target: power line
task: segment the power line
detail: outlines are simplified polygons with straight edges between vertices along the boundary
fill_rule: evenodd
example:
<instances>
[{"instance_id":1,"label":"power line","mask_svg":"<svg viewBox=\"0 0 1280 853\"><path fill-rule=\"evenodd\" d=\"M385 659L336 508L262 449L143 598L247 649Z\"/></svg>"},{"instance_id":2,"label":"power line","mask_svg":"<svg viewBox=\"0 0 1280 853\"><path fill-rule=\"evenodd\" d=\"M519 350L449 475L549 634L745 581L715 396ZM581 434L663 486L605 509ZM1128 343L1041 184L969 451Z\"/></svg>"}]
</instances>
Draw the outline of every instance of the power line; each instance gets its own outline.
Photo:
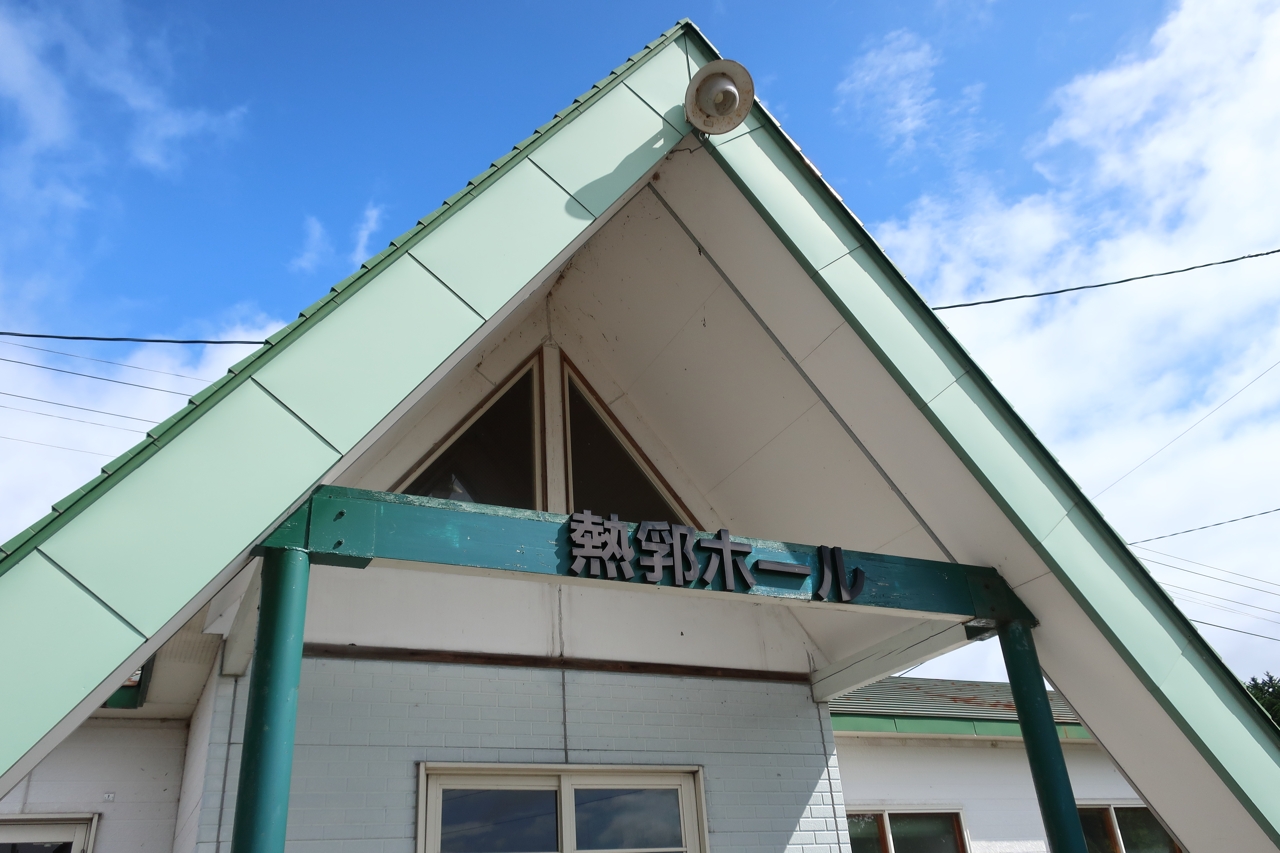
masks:
<instances>
[{"instance_id":1,"label":"power line","mask_svg":"<svg viewBox=\"0 0 1280 853\"><path fill-rule=\"evenodd\" d=\"M55 372L83 377L111 383L187 397L191 396L191 392L176 391L103 377L25 361L0 357L0 362L5 362L28 366Z\"/></svg>"},{"instance_id":2,"label":"power line","mask_svg":"<svg viewBox=\"0 0 1280 853\"><path fill-rule=\"evenodd\" d=\"M24 443L67 451L107 457L113 457L113 454L103 453L68 447L50 444L23 439L6 436L0 436L0 439Z\"/></svg>"},{"instance_id":3,"label":"power line","mask_svg":"<svg viewBox=\"0 0 1280 853\"><path fill-rule=\"evenodd\" d=\"M0 395L62 407L138 421L144 423L155 424L159 422L152 419L147 419L79 406L27 396L0 391Z\"/></svg>"},{"instance_id":4,"label":"power line","mask_svg":"<svg viewBox=\"0 0 1280 853\"><path fill-rule=\"evenodd\" d=\"M1195 604L1200 607L1204 607L1247 617L1259 621L1263 621L1272 624L1280 625L1280 620L1274 620L1221 605L1200 601L1175 594L1171 594L1171 598L1177 601Z\"/></svg>"},{"instance_id":5,"label":"power line","mask_svg":"<svg viewBox=\"0 0 1280 853\"><path fill-rule=\"evenodd\" d=\"M1215 266L1229 264L1245 260L1263 257L1280 253L1280 248L1262 252L1244 255L1229 259L1205 263L1163 272L1135 276L1118 280L1088 285L1069 287L1055 290L1014 295L1003 297L933 307L935 311L992 304L1061 294L1071 292L1101 288L1136 281L1177 274Z\"/></svg>"},{"instance_id":6,"label":"power line","mask_svg":"<svg viewBox=\"0 0 1280 853\"><path fill-rule=\"evenodd\" d=\"M1159 551L1147 547L1137 546L1142 550L1157 554L1173 559L1177 559L1181 561L1211 569L1227 574L1270 585L1280 587L1279 583L1254 576L1223 569L1204 563Z\"/></svg>"},{"instance_id":7,"label":"power line","mask_svg":"<svg viewBox=\"0 0 1280 853\"><path fill-rule=\"evenodd\" d=\"M1258 588L1221 578L1217 578L1210 575L1148 558L1141 558L1143 562L1150 563L1180 571L1218 582L1228 584L1264 594L1280 597L1280 592L1275 592Z\"/></svg>"},{"instance_id":8,"label":"power line","mask_svg":"<svg viewBox=\"0 0 1280 853\"><path fill-rule=\"evenodd\" d=\"M267 341L259 340L225 340L203 339L181 339L126 337L85 336L29 333L6 331L0 331L0 336L41 339L84 341L117 342L150 343L192 345L264 345Z\"/></svg>"},{"instance_id":9,"label":"power line","mask_svg":"<svg viewBox=\"0 0 1280 853\"><path fill-rule=\"evenodd\" d=\"M1099 492L1091 497L1095 499L1119 483L1189 432L1275 368L1280 365L1279 361L1266 368L1263 372L1247 383L1157 450Z\"/></svg>"},{"instance_id":10,"label":"power line","mask_svg":"<svg viewBox=\"0 0 1280 853\"><path fill-rule=\"evenodd\" d=\"M0 404L0 409L4 409L22 412L69 421L137 433L144 433L145 431L136 429L106 424L49 413Z\"/></svg>"},{"instance_id":11,"label":"power line","mask_svg":"<svg viewBox=\"0 0 1280 853\"><path fill-rule=\"evenodd\" d=\"M195 377L114 361L90 357L80 354L71 353L5 341L0 341L2 343L11 346L91 361L123 367L130 369L204 382L211 380Z\"/></svg>"},{"instance_id":12,"label":"power line","mask_svg":"<svg viewBox=\"0 0 1280 853\"><path fill-rule=\"evenodd\" d=\"M1280 615L1280 610L1275 610L1251 604L1245 602L1176 585L1161 582L1161 586L1170 589L1175 589L1187 593L1193 593L1229 603L1258 610L1276 615Z\"/></svg>"},{"instance_id":13,"label":"power line","mask_svg":"<svg viewBox=\"0 0 1280 853\"><path fill-rule=\"evenodd\" d=\"M1205 622L1199 620L1191 619L1188 620L1196 624L1212 627L1269 640L1277 642L1280 642L1280 638L1273 637L1242 630Z\"/></svg>"},{"instance_id":14,"label":"power line","mask_svg":"<svg viewBox=\"0 0 1280 853\"><path fill-rule=\"evenodd\" d=\"M1199 531L1254 518L1267 515L1276 512L1280 512L1280 508L1273 509L1198 527L1127 543L1131 546Z\"/></svg>"}]
</instances>

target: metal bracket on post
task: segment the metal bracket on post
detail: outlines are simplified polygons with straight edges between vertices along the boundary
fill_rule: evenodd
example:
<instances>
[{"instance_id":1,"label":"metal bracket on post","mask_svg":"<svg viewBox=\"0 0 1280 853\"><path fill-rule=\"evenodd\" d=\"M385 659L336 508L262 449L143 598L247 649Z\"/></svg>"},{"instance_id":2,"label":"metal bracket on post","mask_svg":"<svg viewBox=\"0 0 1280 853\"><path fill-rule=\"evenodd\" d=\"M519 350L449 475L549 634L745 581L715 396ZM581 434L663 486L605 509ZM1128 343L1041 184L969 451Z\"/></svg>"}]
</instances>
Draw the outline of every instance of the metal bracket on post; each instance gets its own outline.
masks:
<instances>
[{"instance_id":1,"label":"metal bracket on post","mask_svg":"<svg viewBox=\"0 0 1280 853\"><path fill-rule=\"evenodd\" d=\"M307 551L296 548L265 548L261 579L261 603L254 658L252 666L232 840L232 853L284 853L303 643L310 561Z\"/></svg>"},{"instance_id":2,"label":"metal bracket on post","mask_svg":"<svg viewBox=\"0 0 1280 853\"><path fill-rule=\"evenodd\" d=\"M998 630L1003 654L1047 838L1050 853L1088 853L1056 725L1054 721L1032 635L1031 620L1017 619L1001 623Z\"/></svg>"}]
</instances>

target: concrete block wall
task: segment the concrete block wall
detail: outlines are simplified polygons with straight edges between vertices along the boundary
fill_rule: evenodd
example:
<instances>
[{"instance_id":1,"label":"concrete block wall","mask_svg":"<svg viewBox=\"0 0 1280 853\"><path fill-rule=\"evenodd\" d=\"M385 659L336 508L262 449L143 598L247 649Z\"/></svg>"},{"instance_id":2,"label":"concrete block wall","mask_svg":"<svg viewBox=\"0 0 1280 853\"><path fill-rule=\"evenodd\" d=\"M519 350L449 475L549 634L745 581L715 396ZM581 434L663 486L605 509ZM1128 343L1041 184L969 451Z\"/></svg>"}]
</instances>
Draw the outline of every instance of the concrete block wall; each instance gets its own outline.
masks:
<instances>
[{"instance_id":1,"label":"concrete block wall","mask_svg":"<svg viewBox=\"0 0 1280 853\"><path fill-rule=\"evenodd\" d=\"M99 813L94 853L168 853L172 849L187 734L186 721L98 719L91 718L64 740L0 801L0 816Z\"/></svg>"},{"instance_id":2,"label":"concrete block wall","mask_svg":"<svg viewBox=\"0 0 1280 853\"><path fill-rule=\"evenodd\" d=\"M849 851L834 739L825 710L813 702L806 685L748 681L444 664L308 659L304 661L290 810L288 853L413 853L416 827L417 761L607 764L701 765L704 771L711 850L810 853ZM196 853L229 853L248 679L220 679L214 694L210 742Z\"/></svg>"}]
</instances>

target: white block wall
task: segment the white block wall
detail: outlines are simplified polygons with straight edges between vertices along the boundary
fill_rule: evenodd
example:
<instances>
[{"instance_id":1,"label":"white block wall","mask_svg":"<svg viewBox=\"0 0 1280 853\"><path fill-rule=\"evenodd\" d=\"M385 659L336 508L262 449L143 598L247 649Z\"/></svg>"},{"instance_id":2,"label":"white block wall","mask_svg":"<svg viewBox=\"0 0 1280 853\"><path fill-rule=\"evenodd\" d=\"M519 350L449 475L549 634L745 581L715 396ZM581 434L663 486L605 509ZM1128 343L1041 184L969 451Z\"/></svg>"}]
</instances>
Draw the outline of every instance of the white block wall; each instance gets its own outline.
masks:
<instances>
[{"instance_id":1,"label":"white block wall","mask_svg":"<svg viewBox=\"0 0 1280 853\"><path fill-rule=\"evenodd\" d=\"M186 721L90 719L63 741L0 801L0 815L36 815L100 813L94 853L168 853L172 848L187 732ZM115 795L111 802L104 799L108 793Z\"/></svg>"},{"instance_id":2,"label":"white block wall","mask_svg":"<svg viewBox=\"0 0 1280 853\"><path fill-rule=\"evenodd\" d=\"M838 735L837 748L843 779L844 800L849 811L885 809L959 811L971 842L970 853L1045 853L1047 845L1025 750L1021 741L987 741L975 739L858 737ZM1142 804L1140 800L1102 749L1094 743L1066 743L1063 748L1077 803Z\"/></svg>"},{"instance_id":3,"label":"white block wall","mask_svg":"<svg viewBox=\"0 0 1280 853\"><path fill-rule=\"evenodd\" d=\"M711 850L828 853L849 849L834 741L825 709L813 702L806 685L746 681L441 664L308 659L304 661L289 822L288 853L410 853L414 848L417 761L695 765L704 766ZM215 698L196 853L229 853L248 679L220 679Z\"/></svg>"}]
</instances>

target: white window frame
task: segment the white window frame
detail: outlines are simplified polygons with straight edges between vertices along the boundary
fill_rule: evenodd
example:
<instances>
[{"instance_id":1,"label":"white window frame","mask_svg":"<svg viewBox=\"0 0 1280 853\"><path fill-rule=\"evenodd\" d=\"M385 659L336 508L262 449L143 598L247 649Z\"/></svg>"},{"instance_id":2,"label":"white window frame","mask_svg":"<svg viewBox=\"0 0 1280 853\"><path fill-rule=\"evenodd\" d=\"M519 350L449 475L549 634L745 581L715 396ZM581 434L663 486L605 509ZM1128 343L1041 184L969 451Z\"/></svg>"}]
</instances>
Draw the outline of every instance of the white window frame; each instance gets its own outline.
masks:
<instances>
[{"instance_id":1,"label":"white window frame","mask_svg":"<svg viewBox=\"0 0 1280 853\"><path fill-rule=\"evenodd\" d=\"M0 844L11 843L52 843L71 842L73 853L92 853L99 815L90 813L77 814L49 814L43 815L21 814L0 816Z\"/></svg>"},{"instance_id":2,"label":"white window frame","mask_svg":"<svg viewBox=\"0 0 1280 853\"><path fill-rule=\"evenodd\" d=\"M554 789L558 791L558 826L560 853L576 851L576 828L572 813L574 787L679 788L682 830L686 853L704 853L709 850L702 768L697 766L449 763L420 762L418 766L417 853L440 853L441 793L444 787Z\"/></svg>"},{"instance_id":3,"label":"white window frame","mask_svg":"<svg viewBox=\"0 0 1280 853\"><path fill-rule=\"evenodd\" d=\"M567 354L561 351L560 358L562 411L561 415L564 440L564 462L565 490L567 505L573 512L582 510L575 506L573 492L572 423L569 411L571 386L575 387L625 452L653 487L685 524L698 529L703 528L648 456L600 397L583 373Z\"/></svg>"},{"instance_id":4,"label":"white window frame","mask_svg":"<svg viewBox=\"0 0 1280 853\"><path fill-rule=\"evenodd\" d=\"M946 814L955 816L959 830L958 839L961 845L961 853L969 853L973 849L969 836L963 808L953 804L932 804L928 805L887 807L883 806L858 807L846 806L845 810L846 816L870 814L879 816L885 833L885 848L888 853L895 853L892 835L891 815L914 814Z\"/></svg>"},{"instance_id":5,"label":"white window frame","mask_svg":"<svg viewBox=\"0 0 1280 853\"><path fill-rule=\"evenodd\" d=\"M522 361L502 382L490 389L466 416L449 427L424 456L396 480L390 490L401 493L412 484L508 392L516 384L527 375L532 374L533 394L533 422L532 426L535 480L534 484L535 510L546 511L548 502L546 476L546 406L545 401L543 351L540 347Z\"/></svg>"}]
</instances>

